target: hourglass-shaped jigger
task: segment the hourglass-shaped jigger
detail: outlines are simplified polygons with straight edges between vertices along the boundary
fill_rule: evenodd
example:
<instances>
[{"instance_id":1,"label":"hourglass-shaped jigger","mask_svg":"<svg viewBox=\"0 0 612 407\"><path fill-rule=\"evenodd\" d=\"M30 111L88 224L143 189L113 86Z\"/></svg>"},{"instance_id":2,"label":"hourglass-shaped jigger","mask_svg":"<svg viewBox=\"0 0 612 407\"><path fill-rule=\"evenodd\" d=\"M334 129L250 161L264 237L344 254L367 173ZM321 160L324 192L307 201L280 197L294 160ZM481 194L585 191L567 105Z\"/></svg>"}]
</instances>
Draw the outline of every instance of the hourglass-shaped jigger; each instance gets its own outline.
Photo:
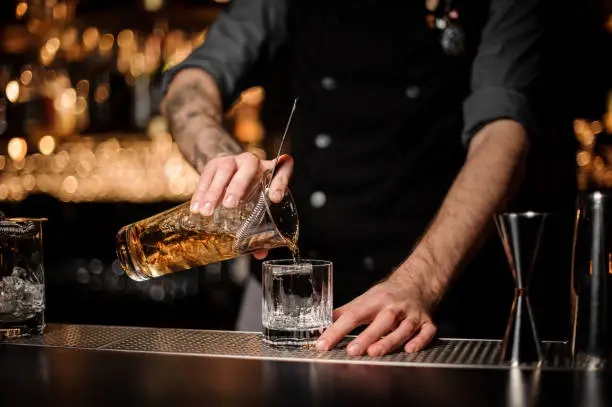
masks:
<instances>
[{"instance_id":1,"label":"hourglass-shaped jigger","mask_svg":"<svg viewBox=\"0 0 612 407\"><path fill-rule=\"evenodd\" d=\"M537 255L547 214L531 212L523 213L505 213L496 215L495 220L515 282L515 294L500 357L502 361L517 365L523 362L540 362L544 359L529 298L529 285Z\"/></svg>"}]
</instances>

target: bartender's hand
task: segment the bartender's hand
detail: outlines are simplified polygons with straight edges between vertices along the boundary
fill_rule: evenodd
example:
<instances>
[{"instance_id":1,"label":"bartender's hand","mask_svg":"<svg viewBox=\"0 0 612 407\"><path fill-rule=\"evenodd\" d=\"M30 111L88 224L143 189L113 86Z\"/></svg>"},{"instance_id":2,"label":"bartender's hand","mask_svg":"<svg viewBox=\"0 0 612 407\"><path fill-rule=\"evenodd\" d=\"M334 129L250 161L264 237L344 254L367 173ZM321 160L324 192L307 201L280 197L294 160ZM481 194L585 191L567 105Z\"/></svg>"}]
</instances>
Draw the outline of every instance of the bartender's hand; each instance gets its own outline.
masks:
<instances>
[{"instance_id":1,"label":"bartender's hand","mask_svg":"<svg viewBox=\"0 0 612 407\"><path fill-rule=\"evenodd\" d=\"M221 204L227 208L235 208L254 182L258 182L266 171L271 171L274 167L274 160L263 160L251 153L241 153L243 154L229 155L215 158L207 162L200 176L200 180L191 200L191 213L199 213L204 216L211 216L217 205ZM275 175L270 185L270 201L277 203L282 201L289 185L289 180L293 171L293 158L288 155L283 155L279 157ZM252 254L258 259L264 259L268 254L268 250L261 250Z\"/></svg>"},{"instance_id":2,"label":"bartender's hand","mask_svg":"<svg viewBox=\"0 0 612 407\"><path fill-rule=\"evenodd\" d=\"M334 311L334 324L322 334L316 345L318 350L329 350L346 335L359 326L368 324L370 325L347 346L347 353L352 356L360 356L367 352L368 356L382 356L397 349L403 345L406 352L416 352L425 347L434 337L436 333L436 328L431 319L432 302L427 299L423 291L415 283L403 282L392 278L380 283L352 301Z\"/></svg>"},{"instance_id":3,"label":"bartender's hand","mask_svg":"<svg viewBox=\"0 0 612 407\"><path fill-rule=\"evenodd\" d=\"M206 216L212 215L216 206L221 203L228 208L233 208L238 204L252 183L260 179L264 172L274 169L274 160L262 160L252 153L241 153L240 145L226 132L222 125L222 108L220 92L216 83L205 70L194 68L182 69L173 79L162 104L162 110L167 118L171 132L181 152L201 175L200 180L191 200L191 211ZM270 187L270 197L273 202L280 202L285 194L293 166L293 159L288 156L280 156L277 171Z\"/></svg>"},{"instance_id":4,"label":"bartender's hand","mask_svg":"<svg viewBox=\"0 0 612 407\"><path fill-rule=\"evenodd\" d=\"M201 174L198 185L192 197L190 209L194 213L199 213L204 216L211 216L219 203L228 208L233 208L237 206L253 183L258 182L266 171L271 171L274 167L274 160L262 160L254 154L248 153L218 157L208 161ZM293 159L287 155L283 155L279 159L274 178L271 183L269 193L270 200L276 203L281 202L287 190L293 167Z\"/></svg>"},{"instance_id":5,"label":"bartender's hand","mask_svg":"<svg viewBox=\"0 0 612 407\"><path fill-rule=\"evenodd\" d=\"M197 188L192 197L190 209L192 213L199 213L204 216L211 216L219 203L228 208L236 207L250 187L254 182L258 182L266 171L272 171L274 167L274 160L262 160L254 154L246 152L241 154L218 157L208 161L201 174ZM293 168L293 158L287 155L281 155L274 176L270 184L269 195L271 201L276 203L281 202L286 193ZM254 257L261 259L267 257L267 250L262 250L254 253Z\"/></svg>"}]
</instances>

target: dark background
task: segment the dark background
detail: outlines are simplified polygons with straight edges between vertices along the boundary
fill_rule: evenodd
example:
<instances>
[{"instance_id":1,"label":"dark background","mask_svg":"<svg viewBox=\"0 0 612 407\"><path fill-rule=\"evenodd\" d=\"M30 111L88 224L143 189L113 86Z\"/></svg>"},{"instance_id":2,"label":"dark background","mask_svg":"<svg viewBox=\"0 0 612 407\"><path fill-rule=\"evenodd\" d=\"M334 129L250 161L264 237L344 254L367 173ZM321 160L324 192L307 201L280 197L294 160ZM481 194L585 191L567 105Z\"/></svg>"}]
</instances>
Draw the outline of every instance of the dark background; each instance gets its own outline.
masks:
<instances>
[{"instance_id":1,"label":"dark background","mask_svg":"<svg viewBox=\"0 0 612 407\"><path fill-rule=\"evenodd\" d=\"M121 226L157 213L178 204L174 201L143 204L123 202L100 202L66 203L45 195L33 195L20 202L0 202L0 209L10 216L45 217L49 219L44 228L45 263L47 279L47 318L49 322L231 329L236 317L242 289L241 280L232 275L230 262L188 271L143 283L132 282L117 268L114 236ZM534 104L543 134L534 144L527 179L513 208L552 212L539 265L534 278L532 293L544 337L566 337L569 320L569 279L573 214L575 196L576 144L571 122L578 117L600 117L605 110L607 90L611 89L609 55L612 50L611 37L604 28L612 10L608 1L581 2L572 0L560 2L546 1L542 8L546 29L543 64L545 68ZM195 31L200 30L212 21L223 6L210 1L165 1L164 7L156 13L144 13L140 0L106 1L82 0L77 7L77 21L83 26L93 24L115 32L128 28L150 30L156 17L164 16L171 26ZM262 117L269 137L265 144L270 145L286 116L284 110L278 115L278 106L288 106L283 89L285 76L279 75L267 83L267 95ZM110 121L96 125L93 119L90 131L136 131L123 104L133 96L117 79L113 94L117 99ZM0 29L20 24L14 17L15 1L1 1L0 6ZM7 141L19 132L19 110L10 111L9 130L0 136L0 153L4 153ZM32 55L0 51L0 65L20 64ZM512 285L508 272L508 292L499 294L511 297ZM160 75L156 75L152 86L159 86Z\"/></svg>"}]
</instances>

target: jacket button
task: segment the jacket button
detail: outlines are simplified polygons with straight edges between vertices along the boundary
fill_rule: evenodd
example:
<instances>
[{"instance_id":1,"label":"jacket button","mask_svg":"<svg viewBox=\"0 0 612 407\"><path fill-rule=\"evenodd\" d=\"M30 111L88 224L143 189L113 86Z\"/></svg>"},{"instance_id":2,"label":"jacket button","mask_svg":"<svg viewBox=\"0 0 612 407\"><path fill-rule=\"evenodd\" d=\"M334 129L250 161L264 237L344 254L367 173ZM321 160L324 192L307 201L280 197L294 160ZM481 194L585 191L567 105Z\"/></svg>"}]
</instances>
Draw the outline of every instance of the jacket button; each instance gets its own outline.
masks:
<instances>
[{"instance_id":1,"label":"jacket button","mask_svg":"<svg viewBox=\"0 0 612 407\"><path fill-rule=\"evenodd\" d=\"M311 194L310 199L311 206L314 208L320 208L324 206L326 202L326 195L321 191L316 191Z\"/></svg>"},{"instance_id":2,"label":"jacket button","mask_svg":"<svg viewBox=\"0 0 612 407\"><path fill-rule=\"evenodd\" d=\"M327 76L321 79L321 86L326 90L332 90L336 88L337 87L337 83L335 79L331 77Z\"/></svg>"},{"instance_id":3,"label":"jacket button","mask_svg":"<svg viewBox=\"0 0 612 407\"><path fill-rule=\"evenodd\" d=\"M374 260L372 257L368 256L366 256L363 260L363 264L366 270L369 271L373 271L375 266Z\"/></svg>"},{"instance_id":4,"label":"jacket button","mask_svg":"<svg viewBox=\"0 0 612 407\"><path fill-rule=\"evenodd\" d=\"M406 89L405 93L407 97L411 99L415 99L419 97L420 93L420 88L417 86L410 86Z\"/></svg>"},{"instance_id":5,"label":"jacket button","mask_svg":"<svg viewBox=\"0 0 612 407\"><path fill-rule=\"evenodd\" d=\"M315 137L315 144L318 148L323 149L327 148L331 144L332 140L330 136L326 134L320 134Z\"/></svg>"}]
</instances>

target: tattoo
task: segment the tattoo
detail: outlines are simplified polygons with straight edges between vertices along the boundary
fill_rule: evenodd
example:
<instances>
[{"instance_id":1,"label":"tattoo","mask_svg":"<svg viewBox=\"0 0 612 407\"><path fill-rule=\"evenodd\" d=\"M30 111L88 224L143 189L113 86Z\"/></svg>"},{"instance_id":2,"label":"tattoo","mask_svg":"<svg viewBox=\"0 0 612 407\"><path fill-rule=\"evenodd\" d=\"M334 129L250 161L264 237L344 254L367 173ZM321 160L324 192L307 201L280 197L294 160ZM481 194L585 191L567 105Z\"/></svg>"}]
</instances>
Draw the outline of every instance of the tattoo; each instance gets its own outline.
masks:
<instances>
[{"instance_id":1,"label":"tattoo","mask_svg":"<svg viewBox=\"0 0 612 407\"><path fill-rule=\"evenodd\" d=\"M180 149L185 156L200 173L208 161L221 155L236 154L242 152L239 143L230 136L223 128L221 122L221 108L217 105L207 95L206 89L198 81L186 85L177 90L167 101L165 108L165 113L169 123L170 130Z\"/></svg>"}]
</instances>

